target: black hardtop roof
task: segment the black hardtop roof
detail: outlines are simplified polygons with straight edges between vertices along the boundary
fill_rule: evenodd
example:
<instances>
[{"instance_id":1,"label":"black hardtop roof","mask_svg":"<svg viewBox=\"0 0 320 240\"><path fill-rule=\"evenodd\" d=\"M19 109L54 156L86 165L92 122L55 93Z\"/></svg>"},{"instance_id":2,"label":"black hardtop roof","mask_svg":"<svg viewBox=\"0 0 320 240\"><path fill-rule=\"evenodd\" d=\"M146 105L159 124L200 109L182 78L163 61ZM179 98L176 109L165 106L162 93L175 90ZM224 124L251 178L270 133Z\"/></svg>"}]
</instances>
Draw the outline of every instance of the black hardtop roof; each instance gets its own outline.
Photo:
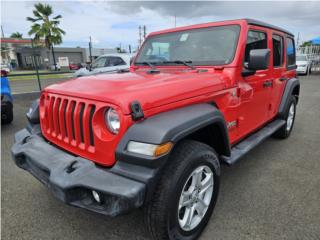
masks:
<instances>
[{"instance_id":1,"label":"black hardtop roof","mask_svg":"<svg viewBox=\"0 0 320 240\"><path fill-rule=\"evenodd\" d=\"M294 36L294 34L282 28L278 27L277 26L266 23L265 22L253 19L244 19L248 24L253 25L269 28L283 32L289 35Z\"/></svg>"}]
</instances>

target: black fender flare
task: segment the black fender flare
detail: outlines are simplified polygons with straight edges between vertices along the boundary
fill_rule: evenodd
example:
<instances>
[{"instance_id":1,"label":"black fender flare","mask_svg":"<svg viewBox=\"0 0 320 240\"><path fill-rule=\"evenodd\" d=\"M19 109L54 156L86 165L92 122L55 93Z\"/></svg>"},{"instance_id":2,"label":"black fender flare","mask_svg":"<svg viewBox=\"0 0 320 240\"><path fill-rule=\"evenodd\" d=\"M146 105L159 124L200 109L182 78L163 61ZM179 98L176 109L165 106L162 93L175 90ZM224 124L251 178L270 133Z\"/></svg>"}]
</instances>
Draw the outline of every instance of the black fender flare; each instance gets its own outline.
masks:
<instances>
[{"instance_id":1,"label":"black fender flare","mask_svg":"<svg viewBox=\"0 0 320 240\"><path fill-rule=\"evenodd\" d=\"M296 95L294 93L294 88L295 90L298 86L298 89L300 89L300 83L299 79L295 78L292 78L287 81L285 89L283 93L281 101L279 106L278 115L279 117L283 117L285 116L285 112L289 103L290 98L292 95ZM298 98L297 101L298 103Z\"/></svg>"},{"instance_id":2,"label":"black fender flare","mask_svg":"<svg viewBox=\"0 0 320 240\"><path fill-rule=\"evenodd\" d=\"M201 103L161 113L136 123L129 128L118 145L116 153L117 160L125 160L120 156L124 153L127 155L131 155L131 153L126 152L126 147L129 141L134 141L153 144L160 144L168 142L176 143L187 136L203 128L212 124L217 124L222 135L223 147L223 155L230 155L230 146L227 128L222 114L214 105L206 103ZM156 160L151 158L148 160Z\"/></svg>"},{"instance_id":3,"label":"black fender flare","mask_svg":"<svg viewBox=\"0 0 320 240\"><path fill-rule=\"evenodd\" d=\"M137 122L130 127L122 138L116 149L116 164L112 167L111 171L117 174L126 176L145 183L147 187L146 197L146 201L150 200L161 174L161 172L171 153L158 157L152 157L128 152L126 148L129 141L134 141L155 144L161 144L171 141L174 145L182 139L195 132L213 124L217 124L222 138L224 148L223 155L230 155L230 144L226 124L222 113L213 104L205 103L201 103L161 113L141 121Z\"/></svg>"}]
</instances>

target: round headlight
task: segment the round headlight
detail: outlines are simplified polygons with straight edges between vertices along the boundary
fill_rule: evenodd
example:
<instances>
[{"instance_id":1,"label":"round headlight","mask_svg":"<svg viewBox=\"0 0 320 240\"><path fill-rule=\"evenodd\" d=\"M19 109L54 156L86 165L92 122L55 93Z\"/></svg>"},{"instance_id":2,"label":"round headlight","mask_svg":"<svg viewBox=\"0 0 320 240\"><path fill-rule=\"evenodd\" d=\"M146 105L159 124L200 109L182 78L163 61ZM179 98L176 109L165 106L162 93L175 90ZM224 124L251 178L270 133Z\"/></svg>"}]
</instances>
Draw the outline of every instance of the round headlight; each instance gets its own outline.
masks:
<instances>
[{"instance_id":1,"label":"round headlight","mask_svg":"<svg viewBox=\"0 0 320 240\"><path fill-rule=\"evenodd\" d=\"M106 124L108 128L113 134L117 134L119 132L120 126L120 119L119 115L116 110L112 109L114 108L110 108L106 111L105 115L105 118Z\"/></svg>"}]
</instances>

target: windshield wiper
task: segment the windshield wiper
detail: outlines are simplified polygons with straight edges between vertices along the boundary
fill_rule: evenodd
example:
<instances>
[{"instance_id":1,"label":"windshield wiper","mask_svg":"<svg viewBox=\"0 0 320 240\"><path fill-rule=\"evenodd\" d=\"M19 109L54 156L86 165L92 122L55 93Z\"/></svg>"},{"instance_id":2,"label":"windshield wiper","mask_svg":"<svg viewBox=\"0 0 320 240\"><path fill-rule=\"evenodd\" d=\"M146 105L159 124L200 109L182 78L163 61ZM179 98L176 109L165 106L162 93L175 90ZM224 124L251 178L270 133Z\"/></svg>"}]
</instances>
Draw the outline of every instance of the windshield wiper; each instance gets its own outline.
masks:
<instances>
[{"instance_id":1,"label":"windshield wiper","mask_svg":"<svg viewBox=\"0 0 320 240\"><path fill-rule=\"evenodd\" d=\"M197 69L195 66L191 65L192 63L192 61L185 61L179 60L175 60L173 61L164 61L161 63L169 63L182 64L189 67L194 70L198 70Z\"/></svg>"},{"instance_id":2,"label":"windshield wiper","mask_svg":"<svg viewBox=\"0 0 320 240\"><path fill-rule=\"evenodd\" d=\"M148 65L151 69L147 72L150 73L158 73L161 71L159 70L155 67L156 66L151 63L152 62L144 61L142 62L137 62L134 64L139 64Z\"/></svg>"}]
</instances>

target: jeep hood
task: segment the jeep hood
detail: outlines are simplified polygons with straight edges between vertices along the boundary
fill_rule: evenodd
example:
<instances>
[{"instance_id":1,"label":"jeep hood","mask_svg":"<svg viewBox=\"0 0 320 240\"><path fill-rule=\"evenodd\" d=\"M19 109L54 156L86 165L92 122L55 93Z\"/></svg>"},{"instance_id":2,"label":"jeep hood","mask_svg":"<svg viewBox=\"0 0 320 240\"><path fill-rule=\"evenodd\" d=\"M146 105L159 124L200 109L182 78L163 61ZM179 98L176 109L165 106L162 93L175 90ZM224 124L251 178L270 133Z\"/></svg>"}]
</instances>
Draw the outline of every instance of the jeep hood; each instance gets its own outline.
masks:
<instances>
[{"instance_id":1,"label":"jeep hood","mask_svg":"<svg viewBox=\"0 0 320 240\"><path fill-rule=\"evenodd\" d=\"M124 114L130 114L130 103L135 100L139 101L144 111L157 107L175 102L221 90L225 88L226 76L220 73L209 72L179 71L181 72L167 73L163 72L154 74L149 74L144 71L140 72L133 72L113 74L104 74L77 78L49 86L43 91L59 94L87 99L96 100L117 105L123 110Z\"/></svg>"}]
</instances>

